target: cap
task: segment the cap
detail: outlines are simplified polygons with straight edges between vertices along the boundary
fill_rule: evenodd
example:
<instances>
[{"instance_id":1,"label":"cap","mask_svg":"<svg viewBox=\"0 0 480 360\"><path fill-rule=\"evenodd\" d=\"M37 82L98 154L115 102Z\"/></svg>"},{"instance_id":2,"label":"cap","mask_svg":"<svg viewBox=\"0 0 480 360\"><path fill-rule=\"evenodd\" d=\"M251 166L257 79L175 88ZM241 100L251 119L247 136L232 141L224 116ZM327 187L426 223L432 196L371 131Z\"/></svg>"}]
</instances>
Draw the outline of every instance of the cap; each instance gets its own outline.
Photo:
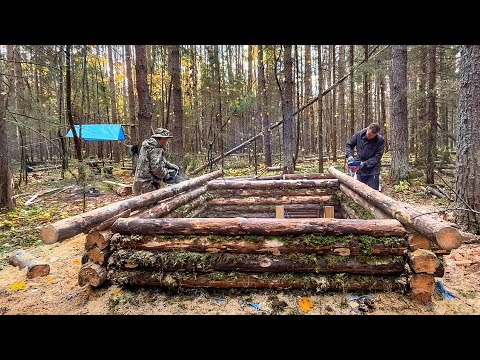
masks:
<instances>
[{"instance_id":1,"label":"cap","mask_svg":"<svg viewBox=\"0 0 480 360\"><path fill-rule=\"evenodd\" d=\"M151 136L157 138L171 138L174 136L171 136L169 130L168 130L164 128L157 128L155 132L155 133Z\"/></svg>"}]
</instances>

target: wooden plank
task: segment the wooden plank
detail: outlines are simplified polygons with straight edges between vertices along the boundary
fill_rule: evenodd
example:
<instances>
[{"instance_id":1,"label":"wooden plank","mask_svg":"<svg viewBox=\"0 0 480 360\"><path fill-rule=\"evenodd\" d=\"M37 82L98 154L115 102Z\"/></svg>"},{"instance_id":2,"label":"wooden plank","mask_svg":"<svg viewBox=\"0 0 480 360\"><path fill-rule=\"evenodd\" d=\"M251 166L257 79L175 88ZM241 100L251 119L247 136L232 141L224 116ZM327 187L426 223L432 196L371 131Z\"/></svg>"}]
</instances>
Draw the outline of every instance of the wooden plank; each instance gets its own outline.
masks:
<instances>
[{"instance_id":1,"label":"wooden plank","mask_svg":"<svg viewBox=\"0 0 480 360\"><path fill-rule=\"evenodd\" d=\"M284 211L284 207L283 205L280 205L276 206L276 218L284 218L285 216Z\"/></svg>"},{"instance_id":2,"label":"wooden plank","mask_svg":"<svg viewBox=\"0 0 480 360\"><path fill-rule=\"evenodd\" d=\"M327 218L334 218L334 206L325 206L324 209L324 217Z\"/></svg>"}]
</instances>

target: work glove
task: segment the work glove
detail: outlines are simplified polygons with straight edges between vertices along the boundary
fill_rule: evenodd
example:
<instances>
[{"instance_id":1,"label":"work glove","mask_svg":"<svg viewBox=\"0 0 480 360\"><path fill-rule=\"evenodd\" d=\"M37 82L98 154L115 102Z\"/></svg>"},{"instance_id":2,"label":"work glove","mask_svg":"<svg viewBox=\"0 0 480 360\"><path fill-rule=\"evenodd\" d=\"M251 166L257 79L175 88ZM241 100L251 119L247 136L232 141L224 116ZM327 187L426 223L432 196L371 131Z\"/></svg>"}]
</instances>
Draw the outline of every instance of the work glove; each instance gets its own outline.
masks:
<instances>
[{"instance_id":1,"label":"work glove","mask_svg":"<svg viewBox=\"0 0 480 360\"><path fill-rule=\"evenodd\" d=\"M175 164L171 164L170 167L172 169L176 170L178 173L180 169L178 168L180 167Z\"/></svg>"},{"instance_id":2,"label":"work glove","mask_svg":"<svg viewBox=\"0 0 480 360\"><path fill-rule=\"evenodd\" d=\"M362 169L364 166L364 162L361 162L359 166L358 165L358 170Z\"/></svg>"},{"instance_id":3,"label":"work glove","mask_svg":"<svg viewBox=\"0 0 480 360\"><path fill-rule=\"evenodd\" d=\"M348 164L354 161L354 160L353 156L350 155L347 159L347 164Z\"/></svg>"}]
</instances>

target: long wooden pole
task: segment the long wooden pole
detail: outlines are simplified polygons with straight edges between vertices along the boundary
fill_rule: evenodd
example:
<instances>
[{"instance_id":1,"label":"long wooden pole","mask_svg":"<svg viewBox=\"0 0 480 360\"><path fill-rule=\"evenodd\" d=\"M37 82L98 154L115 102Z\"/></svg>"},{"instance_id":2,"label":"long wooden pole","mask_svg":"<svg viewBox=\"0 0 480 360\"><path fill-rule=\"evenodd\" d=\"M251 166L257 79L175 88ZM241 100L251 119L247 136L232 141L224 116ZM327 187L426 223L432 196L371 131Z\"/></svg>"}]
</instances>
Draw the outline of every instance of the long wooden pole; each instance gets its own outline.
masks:
<instances>
[{"instance_id":1,"label":"long wooden pole","mask_svg":"<svg viewBox=\"0 0 480 360\"><path fill-rule=\"evenodd\" d=\"M430 216L422 213L416 209L402 202L393 199L357 180L339 171L332 165L328 171L337 178L342 183L372 204L377 208L390 215L402 223L404 226L412 228L416 231L428 237L442 249L451 250L459 247L463 243L463 238L459 230L454 227L452 223L438 221Z\"/></svg>"},{"instance_id":2,"label":"long wooden pole","mask_svg":"<svg viewBox=\"0 0 480 360\"><path fill-rule=\"evenodd\" d=\"M199 187L211 180L220 177L223 172L219 170L178 184L140 195L89 211L85 213L64 219L48 225L41 230L41 236L44 243L49 244L69 238L82 232L86 232L106 220L111 218L128 209L132 211L154 204L161 200L171 197L184 191Z\"/></svg>"}]
</instances>

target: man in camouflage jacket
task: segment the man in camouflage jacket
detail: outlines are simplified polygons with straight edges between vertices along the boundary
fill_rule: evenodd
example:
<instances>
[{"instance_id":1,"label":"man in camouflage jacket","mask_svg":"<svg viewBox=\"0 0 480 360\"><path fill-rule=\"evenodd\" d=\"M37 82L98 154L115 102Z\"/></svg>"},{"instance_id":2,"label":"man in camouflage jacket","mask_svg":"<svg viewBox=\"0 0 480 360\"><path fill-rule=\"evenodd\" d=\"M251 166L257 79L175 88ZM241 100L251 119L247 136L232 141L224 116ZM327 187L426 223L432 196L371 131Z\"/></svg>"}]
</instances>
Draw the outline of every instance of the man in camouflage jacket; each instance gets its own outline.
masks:
<instances>
[{"instance_id":1,"label":"man in camouflage jacket","mask_svg":"<svg viewBox=\"0 0 480 360\"><path fill-rule=\"evenodd\" d=\"M178 171L179 167L165 159L165 153L168 140L172 137L167 129L162 128L158 128L153 135L142 143L134 178L133 189L134 195L138 195L159 189L163 180L168 173L168 169L174 169Z\"/></svg>"}]
</instances>

